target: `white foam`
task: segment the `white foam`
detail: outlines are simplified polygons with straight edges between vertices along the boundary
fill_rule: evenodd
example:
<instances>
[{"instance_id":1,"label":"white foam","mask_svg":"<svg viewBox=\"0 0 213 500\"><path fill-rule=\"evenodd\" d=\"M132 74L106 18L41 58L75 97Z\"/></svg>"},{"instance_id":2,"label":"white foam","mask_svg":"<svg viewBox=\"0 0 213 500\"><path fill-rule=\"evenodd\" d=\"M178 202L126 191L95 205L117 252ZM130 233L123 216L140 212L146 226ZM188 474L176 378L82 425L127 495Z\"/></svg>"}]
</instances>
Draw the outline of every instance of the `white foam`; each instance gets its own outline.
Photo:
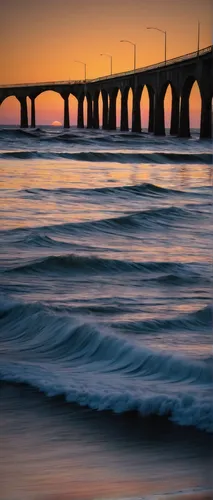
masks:
<instances>
[{"instance_id":1,"label":"white foam","mask_svg":"<svg viewBox=\"0 0 213 500\"><path fill-rule=\"evenodd\" d=\"M107 330L90 323L83 323L71 320L69 316L51 315L37 306L26 311L23 307L6 317L7 331L2 338L2 348L0 376L3 380L27 383L39 389L49 396L64 395L65 399L96 410L111 410L116 413L122 413L128 411L136 411L145 416L153 415L168 416L173 421L181 425L192 425L208 431L213 431L212 376L211 365L203 360L195 360L138 346Z\"/></svg>"}]
</instances>

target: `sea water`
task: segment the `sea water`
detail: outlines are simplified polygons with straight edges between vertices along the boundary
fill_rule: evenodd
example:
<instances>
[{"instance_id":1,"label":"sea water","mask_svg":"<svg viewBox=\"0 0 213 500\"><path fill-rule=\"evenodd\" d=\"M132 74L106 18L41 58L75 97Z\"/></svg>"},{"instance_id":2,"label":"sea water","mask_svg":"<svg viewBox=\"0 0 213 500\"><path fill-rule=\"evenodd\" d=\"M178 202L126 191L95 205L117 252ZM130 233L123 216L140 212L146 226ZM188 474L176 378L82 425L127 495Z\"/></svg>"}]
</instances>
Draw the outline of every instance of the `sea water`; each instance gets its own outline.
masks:
<instances>
[{"instance_id":1,"label":"sea water","mask_svg":"<svg viewBox=\"0 0 213 500\"><path fill-rule=\"evenodd\" d=\"M0 239L0 369L2 404L1 430L2 434L3 491L1 499L39 498L58 490L67 495L72 489L84 498L93 498L97 495L169 492L180 486L209 488L210 478L207 473L210 452L208 446L213 428L212 387L212 167L212 145L210 141L200 141L195 130L189 140L168 137L155 139L152 135L70 129L66 131L52 127L23 130L3 126L0 130L0 201L2 212Z\"/></svg>"}]
</instances>

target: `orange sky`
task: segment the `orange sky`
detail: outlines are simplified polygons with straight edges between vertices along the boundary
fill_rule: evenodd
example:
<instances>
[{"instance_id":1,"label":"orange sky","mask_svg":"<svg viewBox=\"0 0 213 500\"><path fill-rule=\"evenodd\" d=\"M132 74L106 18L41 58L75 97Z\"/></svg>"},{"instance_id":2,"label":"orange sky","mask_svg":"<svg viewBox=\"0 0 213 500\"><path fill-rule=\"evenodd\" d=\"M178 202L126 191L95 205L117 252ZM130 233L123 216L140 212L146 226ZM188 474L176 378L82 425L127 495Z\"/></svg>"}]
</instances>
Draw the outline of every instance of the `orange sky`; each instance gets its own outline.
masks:
<instances>
[{"instance_id":1,"label":"orange sky","mask_svg":"<svg viewBox=\"0 0 213 500\"><path fill-rule=\"evenodd\" d=\"M99 55L106 52L113 55L113 71L117 72L131 69L133 62L132 46L120 43L120 39L125 38L137 43L137 68L162 60L164 54L163 33L146 30L146 26L156 26L167 31L167 57L171 58L197 49L197 21L200 20L201 26L200 47L212 44L212 22L213 0L86 0L1 0L0 33L0 84L58 80L83 78L83 66L74 62L77 58L87 63L87 79L109 73L109 60ZM61 97L51 93L45 93L36 100L37 123L50 123L54 120L63 120L63 103ZM19 123L19 105L13 97L6 100L0 108L0 123ZM191 103L192 116L195 120L200 106L198 93L194 88ZM72 100L71 122L76 122L76 103ZM146 110L147 103L144 97L144 105Z\"/></svg>"}]
</instances>

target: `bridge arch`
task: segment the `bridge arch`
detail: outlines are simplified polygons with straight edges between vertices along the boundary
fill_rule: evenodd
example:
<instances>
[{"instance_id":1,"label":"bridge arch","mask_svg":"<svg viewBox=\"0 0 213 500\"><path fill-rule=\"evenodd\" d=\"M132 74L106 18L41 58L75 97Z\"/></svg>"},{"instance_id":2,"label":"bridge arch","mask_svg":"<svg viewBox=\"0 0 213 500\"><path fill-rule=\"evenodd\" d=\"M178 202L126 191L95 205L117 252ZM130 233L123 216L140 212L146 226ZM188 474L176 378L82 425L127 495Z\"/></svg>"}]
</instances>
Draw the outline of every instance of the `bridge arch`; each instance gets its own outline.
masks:
<instances>
[{"instance_id":1,"label":"bridge arch","mask_svg":"<svg viewBox=\"0 0 213 500\"><path fill-rule=\"evenodd\" d=\"M57 94L59 96L61 96L60 92L57 90L53 88L46 88L48 89L43 89L39 91L36 95L34 93L34 97L37 98L43 95L52 92L50 93ZM29 97L31 97L31 94L29 94Z\"/></svg>"},{"instance_id":2,"label":"bridge arch","mask_svg":"<svg viewBox=\"0 0 213 500\"><path fill-rule=\"evenodd\" d=\"M191 129L195 128L200 130L201 122L201 104L202 96L199 83L195 80L191 88L189 96L189 119L190 131L191 133Z\"/></svg>"},{"instance_id":3,"label":"bridge arch","mask_svg":"<svg viewBox=\"0 0 213 500\"><path fill-rule=\"evenodd\" d=\"M200 130L201 118L201 99L205 100L205 96L202 95L200 83L194 76L190 75L186 79L182 87L181 92L181 100L180 119L180 123L179 136L182 137L186 137L186 138L191 136L191 129L193 125L198 127ZM196 102L197 109L196 110L196 119L193 115L192 106L192 99Z\"/></svg>"},{"instance_id":4,"label":"bridge arch","mask_svg":"<svg viewBox=\"0 0 213 500\"><path fill-rule=\"evenodd\" d=\"M136 92L136 99L139 100L140 112L140 118L138 126L141 130L146 129L147 129L149 133L153 133L154 121L154 94L155 96L154 90L152 86L148 84L144 84L146 85L141 85L137 87Z\"/></svg>"},{"instance_id":5,"label":"bridge arch","mask_svg":"<svg viewBox=\"0 0 213 500\"><path fill-rule=\"evenodd\" d=\"M14 94L14 95L5 96L0 103L0 125L11 125L18 126L20 125L26 127L28 126L28 120L27 118L28 114L28 110L30 103L28 98L23 98L23 100ZM24 118L25 118L23 123L23 104L24 106Z\"/></svg>"},{"instance_id":6,"label":"bridge arch","mask_svg":"<svg viewBox=\"0 0 213 500\"><path fill-rule=\"evenodd\" d=\"M164 103L164 127L168 127L170 131L170 135L177 136L179 131L179 125L180 103L180 99L179 92L175 85L173 84L171 80L167 80L163 85L161 90Z\"/></svg>"},{"instance_id":7,"label":"bridge arch","mask_svg":"<svg viewBox=\"0 0 213 500\"><path fill-rule=\"evenodd\" d=\"M178 90L172 82L171 80L166 80L162 85L159 92L157 93L155 101L154 131L155 135L165 135L165 116L169 115L168 123L169 125L171 135L178 135L179 127L179 117L180 99ZM164 111L167 110L167 113Z\"/></svg>"},{"instance_id":8,"label":"bridge arch","mask_svg":"<svg viewBox=\"0 0 213 500\"><path fill-rule=\"evenodd\" d=\"M12 95L10 96L4 97L0 105L0 125L18 125L20 120L20 104L16 96Z\"/></svg>"},{"instance_id":9,"label":"bridge arch","mask_svg":"<svg viewBox=\"0 0 213 500\"><path fill-rule=\"evenodd\" d=\"M143 119L146 124L149 132L153 132L154 116L154 95L155 97L154 91L151 85L147 84L148 85L139 85L135 88L133 92L132 113L132 132L140 133L142 129Z\"/></svg>"},{"instance_id":10,"label":"bridge arch","mask_svg":"<svg viewBox=\"0 0 213 500\"><path fill-rule=\"evenodd\" d=\"M197 85L201 95L201 86L199 80L197 80L195 76L191 75L189 75L185 80L182 87L181 92L181 97L186 96L188 99L190 96L191 92L194 85L194 84L198 84Z\"/></svg>"},{"instance_id":11,"label":"bridge arch","mask_svg":"<svg viewBox=\"0 0 213 500\"><path fill-rule=\"evenodd\" d=\"M29 95L31 102L31 127L35 127L37 121L39 125L50 125L57 122L65 127L63 128L69 128L71 122L72 125L76 125L77 103L76 96L68 91L65 91L61 93L54 89L45 89L37 94L33 94Z\"/></svg>"},{"instance_id":12,"label":"bridge arch","mask_svg":"<svg viewBox=\"0 0 213 500\"><path fill-rule=\"evenodd\" d=\"M63 103L63 99L59 92L53 89L47 89L40 92L35 96L30 96L32 105L31 114L31 125L32 127L36 125L36 123L39 125L45 125L47 126L57 122L62 125L64 120ZM33 112L35 116L33 121ZM34 111L32 110L34 106Z\"/></svg>"},{"instance_id":13,"label":"bridge arch","mask_svg":"<svg viewBox=\"0 0 213 500\"><path fill-rule=\"evenodd\" d=\"M78 105L78 101L76 95L71 92L69 95L68 99L69 105L69 113L70 125L75 126L76 128L77 124L77 117Z\"/></svg>"}]
</instances>

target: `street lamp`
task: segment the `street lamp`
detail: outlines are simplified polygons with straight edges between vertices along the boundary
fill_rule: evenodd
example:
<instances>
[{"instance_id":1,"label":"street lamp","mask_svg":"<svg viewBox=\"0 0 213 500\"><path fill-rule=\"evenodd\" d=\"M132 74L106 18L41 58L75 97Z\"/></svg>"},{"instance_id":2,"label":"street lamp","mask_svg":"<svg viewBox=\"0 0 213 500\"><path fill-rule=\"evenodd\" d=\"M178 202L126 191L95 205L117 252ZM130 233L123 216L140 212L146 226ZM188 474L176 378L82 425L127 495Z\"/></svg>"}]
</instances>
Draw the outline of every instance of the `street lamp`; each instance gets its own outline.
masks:
<instances>
[{"instance_id":1,"label":"street lamp","mask_svg":"<svg viewBox=\"0 0 213 500\"><path fill-rule=\"evenodd\" d=\"M86 83L86 63L83 62L78 60L75 60L74 62L82 64L84 67L84 80Z\"/></svg>"},{"instance_id":2,"label":"street lamp","mask_svg":"<svg viewBox=\"0 0 213 500\"><path fill-rule=\"evenodd\" d=\"M197 54L199 57L200 45L200 21L198 21L198 25L197 38Z\"/></svg>"},{"instance_id":3,"label":"street lamp","mask_svg":"<svg viewBox=\"0 0 213 500\"><path fill-rule=\"evenodd\" d=\"M124 42L131 44L134 48L134 72L136 68L136 44L128 40L120 40L121 43Z\"/></svg>"},{"instance_id":4,"label":"street lamp","mask_svg":"<svg viewBox=\"0 0 213 500\"><path fill-rule=\"evenodd\" d=\"M165 60L165 64L166 66L167 56L167 32L156 27L147 27L147 29L150 29L159 31L163 33L164 35L164 41L165 39L164 47L164 51L165 55L164 60Z\"/></svg>"},{"instance_id":5,"label":"street lamp","mask_svg":"<svg viewBox=\"0 0 213 500\"><path fill-rule=\"evenodd\" d=\"M110 58L110 73L112 76L112 56L108 54L104 53L99 55L101 56L105 56Z\"/></svg>"}]
</instances>

